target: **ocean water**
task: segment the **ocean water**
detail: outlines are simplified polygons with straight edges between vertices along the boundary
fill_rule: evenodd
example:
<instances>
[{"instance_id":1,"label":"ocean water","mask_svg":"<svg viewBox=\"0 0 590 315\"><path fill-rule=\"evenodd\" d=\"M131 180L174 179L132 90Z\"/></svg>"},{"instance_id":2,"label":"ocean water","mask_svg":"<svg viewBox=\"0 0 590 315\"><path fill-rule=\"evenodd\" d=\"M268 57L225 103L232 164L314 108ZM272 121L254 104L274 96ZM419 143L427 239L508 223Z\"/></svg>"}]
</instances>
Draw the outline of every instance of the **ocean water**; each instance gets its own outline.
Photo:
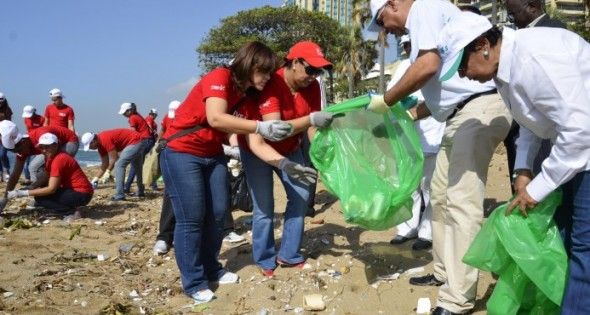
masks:
<instances>
[{"instance_id":1,"label":"ocean water","mask_svg":"<svg viewBox=\"0 0 590 315\"><path fill-rule=\"evenodd\" d=\"M83 167L96 166L101 164L101 161L99 155L97 151L90 151L86 152L81 149L77 152L76 157L76 159L82 168ZM15 155L11 152L8 152L8 156L10 161L11 169L14 164Z\"/></svg>"}]
</instances>

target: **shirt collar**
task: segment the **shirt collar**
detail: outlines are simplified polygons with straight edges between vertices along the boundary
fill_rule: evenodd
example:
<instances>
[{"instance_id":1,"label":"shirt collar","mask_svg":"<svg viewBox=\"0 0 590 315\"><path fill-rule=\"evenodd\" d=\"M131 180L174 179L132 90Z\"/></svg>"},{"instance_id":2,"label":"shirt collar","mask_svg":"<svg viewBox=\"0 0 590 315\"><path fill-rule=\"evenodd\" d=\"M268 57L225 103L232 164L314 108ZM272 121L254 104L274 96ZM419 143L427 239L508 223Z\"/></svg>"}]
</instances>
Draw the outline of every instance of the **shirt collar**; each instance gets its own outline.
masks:
<instances>
[{"instance_id":1,"label":"shirt collar","mask_svg":"<svg viewBox=\"0 0 590 315\"><path fill-rule=\"evenodd\" d=\"M547 15L545 14L547 13L544 13L538 17L530 23L527 26L527 28L535 27L538 22Z\"/></svg>"},{"instance_id":2,"label":"shirt collar","mask_svg":"<svg viewBox=\"0 0 590 315\"><path fill-rule=\"evenodd\" d=\"M515 31L509 28L505 27L503 31L500 55L498 68L496 76L497 79L505 83L510 83L510 71L512 59L514 44L515 35Z\"/></svg>"}]
</instances>

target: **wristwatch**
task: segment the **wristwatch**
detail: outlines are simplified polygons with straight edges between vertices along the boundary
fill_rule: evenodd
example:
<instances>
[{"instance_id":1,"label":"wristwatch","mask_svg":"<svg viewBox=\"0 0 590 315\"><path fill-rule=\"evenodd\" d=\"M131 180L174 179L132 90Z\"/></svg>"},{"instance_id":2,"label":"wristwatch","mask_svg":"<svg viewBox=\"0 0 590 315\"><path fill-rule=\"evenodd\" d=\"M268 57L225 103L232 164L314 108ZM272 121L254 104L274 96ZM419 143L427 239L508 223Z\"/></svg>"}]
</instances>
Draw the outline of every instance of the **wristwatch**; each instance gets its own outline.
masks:
<instances>
[{"instance_id":1,"label":"wristwatch","mask_svg":"<svg viewBox=\"0 0 590 315\"><path fill-rule=\"evenodd\" d=\"M517 177L521 175L525 175L532 176L532 174L531 170L527 169L515 169L512 174L511 181L511 182L513 185Z\"/></svg>"}]
</instances>

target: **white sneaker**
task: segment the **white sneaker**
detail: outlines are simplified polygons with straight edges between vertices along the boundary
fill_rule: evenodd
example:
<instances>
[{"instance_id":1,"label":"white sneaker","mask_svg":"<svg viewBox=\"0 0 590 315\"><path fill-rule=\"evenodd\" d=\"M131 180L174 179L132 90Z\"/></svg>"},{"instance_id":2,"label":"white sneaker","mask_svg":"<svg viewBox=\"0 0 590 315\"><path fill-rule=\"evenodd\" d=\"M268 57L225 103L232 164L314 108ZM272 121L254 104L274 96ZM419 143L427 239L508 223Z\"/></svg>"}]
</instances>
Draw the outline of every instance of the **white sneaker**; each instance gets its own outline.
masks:
<instances>
[{"instance_id":1,"label":"white sneaker","mask_svg":"<svg viewBox=\"0 0 590 315\"><path fill-rule=\"evenodd\" d=\"M229 284L238 283L239 279L239 277L236 273L232 273L232 272L227 271L218 279L219 284Z\"/></svg>"},{"instance_id":2,"label":"white sneaker","mask_svg":"<svg viewBox=\"0 0 590 315\"><path fill-rule=\"evenodd\" d=\"M196 305L206 303L210 301L215 297L214 293L211 290L207 289L206 290L202 290L192 294L191 297L193 298L195 306Z\"/></svg>"},{"instance_id":3,"label":"white sneaker","mask_svg":"<svg viewBox=\"0 0 590 315\"><path fill-rule=\"evenodd\" d=\"M156 255L162 255L166 254L169 250L168 246L166 242L162 240L157 240L153 248L153 254Z\"/></svg>"},{"instance_id":4,"label":"white sneaker","mask_svg":"<svg viewBox=\"0 0 590 315\"><path fill-rule=\"evenodd\" d=\"M224 237L223 241L231 243L237 243L242 242L246 239L244 237L232 231L225 237Z\"/></svg>"}]
</instances>

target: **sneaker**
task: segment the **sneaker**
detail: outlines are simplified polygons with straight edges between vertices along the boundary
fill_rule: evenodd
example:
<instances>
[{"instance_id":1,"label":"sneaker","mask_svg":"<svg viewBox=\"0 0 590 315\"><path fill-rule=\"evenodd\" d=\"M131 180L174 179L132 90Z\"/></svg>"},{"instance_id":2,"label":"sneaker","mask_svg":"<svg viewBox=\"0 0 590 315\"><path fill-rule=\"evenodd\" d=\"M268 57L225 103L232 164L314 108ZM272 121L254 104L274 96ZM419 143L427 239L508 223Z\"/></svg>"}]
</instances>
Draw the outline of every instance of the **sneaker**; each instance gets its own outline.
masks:
<instances>
[{"instance_id":1,"label":"sneaker","mask_svg":"<svg viewBox=\"0 0 590 315\"><path fill-rule=\"evenodd\" d=\"M219 284L229 284L238 283L239 281L239 276L235 273L231 273L233 272L226 271L218 280Z\"/></svg>"},{"instance_id":2,"label":"sneaker","mask_svg":"<svg viewBox=\"0 0 590 315\"><path fill-rule=\"evenodd\" d=\"M5 174L4 177L4 179L7 183L10 177L9 174Z\"/></svg>"},{"instance_id":3,"label":"sneaker","mask_svg":"<svg viewBox=\"0 0 590 315\"><path fill-rule=\"evenodd\" d=\"M165 241L161 240L157 240L153 248L153 254L156 255L162 255L166 254L169 250L168 244Z\"/></svg>"},{"instance_id":4,"label":"sneaker","mask_svg":"<svg viewBox=\"0 0 590 315\"><path fill-rule=\"evenodd\" d=\"M25 208L27 210L35 210L42 209L43 207L37 204L37 202L33 200L33 201L27 204Z\"/></svg>"},{"instance_id":5,"label":"sneaker","mask_svg":"<svg viewBox=\"0 0 590 315\"><path fill-rule=\"evenodd\" d=\"M205 289L205 290L198 291L192 294L191 297L193 298L195 306L196 305L206 303L211 301L215 296L213 292L209 289Z\"/></svg>"},{"instance_id":6,"label":"sneaker","mask_svg":"<svg viewBox=\"0 0 590 315\"><path fill-rule=\"evenodd\" d=\"M225 237L224 237L223 241L226 242L233 243L237 243L245 241L245 237L242 236L232 231Z\"/></svg>"},{"instance_id":7,"label":"sneaker","mask_svg":"<svg viewBox=\"0 0 590 315\"><path fill-rule=\"evenodd\" d=\"M274 276L274 270L272 269L260 269L261 272L263 276L267 277L268 278L273 278Z\"/></svg>"},{"instance_id":8,"label":"sneaker","mask_svg":"<svg viewBox=\"0 0 590 315\"><path fill-rule=\"evenodd\" d=\"M80 211L76 210L75 212L69 215L67 215L63 217L63 221L67 223L71 223L76 220L80 219L82 217Z\"/></svg>"},{"instance_id":9,"label":"sneaker","mask_svg":"<svg viewBox=\"0 0 590 315\"><path fill-rule=\"evenodd\" d=\"M304 269L305 265L305 260L301 262L297 263L289 263L277 258L276 263L283 268L291 268L300 269Z\"/></svg>"}]
</instances>

